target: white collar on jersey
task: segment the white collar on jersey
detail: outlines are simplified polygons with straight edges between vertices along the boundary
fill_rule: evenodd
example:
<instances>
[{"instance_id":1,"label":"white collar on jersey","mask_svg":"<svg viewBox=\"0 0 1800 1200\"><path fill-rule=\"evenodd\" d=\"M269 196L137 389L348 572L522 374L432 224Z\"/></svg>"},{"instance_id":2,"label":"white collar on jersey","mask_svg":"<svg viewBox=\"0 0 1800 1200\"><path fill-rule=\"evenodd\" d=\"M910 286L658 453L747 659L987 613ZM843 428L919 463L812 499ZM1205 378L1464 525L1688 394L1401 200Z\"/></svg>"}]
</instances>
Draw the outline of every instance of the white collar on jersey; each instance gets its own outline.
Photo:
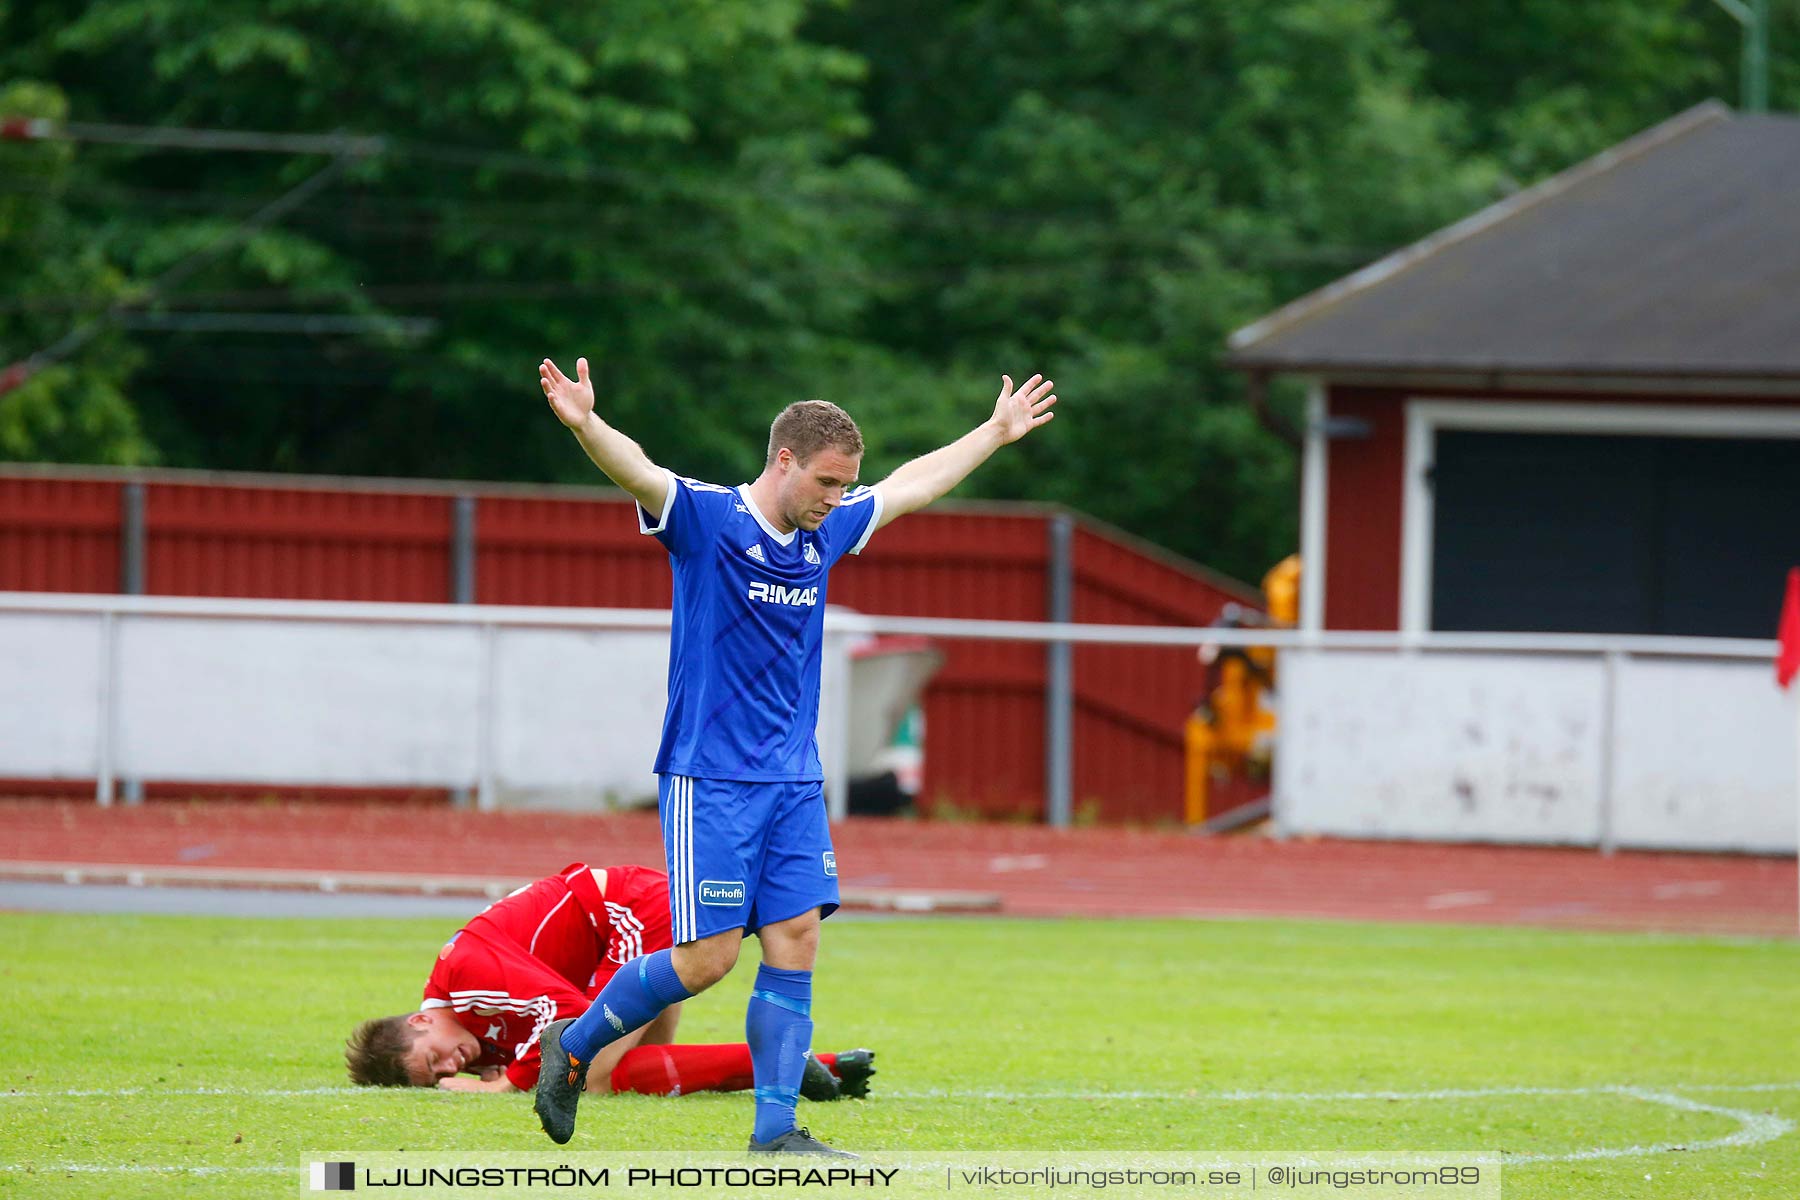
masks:
<instances>
[{"instance_id":1,"label":"white collar on jersey","mask_svg":"<svg viewBox=\"0 0 1800 1200\"><path fill-rule=\"evenodd\" d=\"M740 484L737 489L747 510L766 533L780 544L786 546L792 543L797 534L797 529L784 534L780 532L767 520L759 509L750 494L748 484Z\"/></svg>"}]
</instances>

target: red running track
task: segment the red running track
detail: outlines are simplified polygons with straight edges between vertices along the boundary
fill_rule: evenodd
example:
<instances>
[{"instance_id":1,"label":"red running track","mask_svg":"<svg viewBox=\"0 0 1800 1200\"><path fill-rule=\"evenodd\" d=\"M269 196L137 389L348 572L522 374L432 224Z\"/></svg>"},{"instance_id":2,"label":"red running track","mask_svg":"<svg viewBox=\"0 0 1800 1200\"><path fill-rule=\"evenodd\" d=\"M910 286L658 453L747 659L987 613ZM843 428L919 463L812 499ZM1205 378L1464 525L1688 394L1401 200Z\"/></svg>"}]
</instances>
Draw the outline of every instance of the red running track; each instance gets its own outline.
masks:
<instances>
[{"instance_id":1,"label":"red running track","mask_svg":"<svg viewBox=\"0 0 1800 1200\"><path fill-rule=\"evenodd\" d=\"M1026 916L1305 917L1793 936L1797 926L1795 861L1765 857L1633 852L1608 856L1577 849L1193 836L1172 832L899 821L859 818L840 824L834 838L846 887L971 890L999 895L1004 913ZM653 814L481 813L405 804L168 802L104 809L85 801L0 801L0 860L200 868L254 868L532 879L571 861L661 863L660 834Z\"/></svg>"}]
</instances>

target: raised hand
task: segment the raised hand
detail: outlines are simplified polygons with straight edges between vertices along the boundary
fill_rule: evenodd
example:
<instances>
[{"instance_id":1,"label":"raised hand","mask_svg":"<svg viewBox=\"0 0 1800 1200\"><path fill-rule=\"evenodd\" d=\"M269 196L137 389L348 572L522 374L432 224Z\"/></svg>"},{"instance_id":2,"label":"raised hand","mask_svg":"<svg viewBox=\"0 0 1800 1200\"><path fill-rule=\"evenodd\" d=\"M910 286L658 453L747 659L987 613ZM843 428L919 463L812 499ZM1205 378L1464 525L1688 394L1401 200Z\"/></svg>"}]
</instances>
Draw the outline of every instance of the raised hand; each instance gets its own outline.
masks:
<instances>
[{"instance_id":1,"label":"raised hand","mask_svg":"<svg viewBox=\"0 0 1800 1200\"><path fill-rule=\"evenodd\" d=\"M1055 414L1050 411L1058 397L1052 392L1053 382L1035 374L1016 390L1010 377L1003 375L1003 387L998 397L991 422L998 431L1004 445L1016 441L1031 430L1050 421Z\"/></svg>"},{"instance_id":2,"label":"raised hand","mask_svg":"<svg viewBox=\"0 0 1800 1200\"><path fill-rule=\"evenodd\" d=\"M587 360L583 357L577 360L577 380L569 380L548 357L540 365L540 383L553 412L564 425L573 429L583 425L595 407L595 396L590 380Z\"/></svg>"}]
</instances>

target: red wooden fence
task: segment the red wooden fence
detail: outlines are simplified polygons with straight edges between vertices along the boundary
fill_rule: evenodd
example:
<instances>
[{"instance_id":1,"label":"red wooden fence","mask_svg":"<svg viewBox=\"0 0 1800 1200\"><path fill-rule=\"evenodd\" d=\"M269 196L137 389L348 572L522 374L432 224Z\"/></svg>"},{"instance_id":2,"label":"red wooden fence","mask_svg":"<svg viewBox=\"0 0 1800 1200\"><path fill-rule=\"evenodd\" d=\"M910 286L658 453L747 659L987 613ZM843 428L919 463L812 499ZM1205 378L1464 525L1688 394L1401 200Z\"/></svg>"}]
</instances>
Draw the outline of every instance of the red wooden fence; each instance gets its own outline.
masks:
<instances>
[{"instance_id":1,"label":"red wooden fence","mask_svg":"<svg viewBox=\"0 0 1800 1200\"><path fill-rule=\"evenodd\" d=\"M432 602L452 600L456 500L474 497L474 599L495 604L662 608L670 602L670 578L661 546L638 534L631 504L609 489L542 488L188 473L12 467L0 470L0 591L98 592L122 591L126 489L142 489L144 589L148 594ZM946 503L892 525L832 574L830 601L870 614L1021 620L1048 619L1053 507ZM945 642L945 666L927 691L923 807L1036 819L1044 810L1046 648L1037 644ZM1182 723L1198 696L1203 677L1191 650L1083 646L1075 650L1074 804L1077 817L1144 822L1175 821L1182 815ZM1079 622L1206 625L1231 602L1261 607L1257 591L1073 513L1073 617Z\"/></svg>"}]
</instances>

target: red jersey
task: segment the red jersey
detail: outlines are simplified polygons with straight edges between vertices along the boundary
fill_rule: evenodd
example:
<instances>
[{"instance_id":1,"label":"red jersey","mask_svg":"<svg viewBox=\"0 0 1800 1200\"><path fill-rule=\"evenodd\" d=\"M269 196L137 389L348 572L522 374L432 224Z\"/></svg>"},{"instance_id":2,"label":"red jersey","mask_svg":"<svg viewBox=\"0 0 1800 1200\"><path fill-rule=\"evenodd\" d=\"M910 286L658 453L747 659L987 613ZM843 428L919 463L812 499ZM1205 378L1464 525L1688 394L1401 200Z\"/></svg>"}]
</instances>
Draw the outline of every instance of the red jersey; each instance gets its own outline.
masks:
<instances>
[{"instance_id":1,"label":"red jersey","mask_svg":"<svg viewBox=\"0 0 1800 1200\"><path fill-rule=\"evenodd\" d=\"M502 1064L511 1083L522 1091L534 1088L540 1068L539 1035L551 1021L580 1015L620 966L634 958L671 946L666 875L657 870L634 866L607 867L604 895L588 865L577 863L508 895L475 917L443 946L426 986L422 1008L450 1007L456 1020L479 1039L483 1051L470 1069Z\"/></svg>"}]
</instances>

